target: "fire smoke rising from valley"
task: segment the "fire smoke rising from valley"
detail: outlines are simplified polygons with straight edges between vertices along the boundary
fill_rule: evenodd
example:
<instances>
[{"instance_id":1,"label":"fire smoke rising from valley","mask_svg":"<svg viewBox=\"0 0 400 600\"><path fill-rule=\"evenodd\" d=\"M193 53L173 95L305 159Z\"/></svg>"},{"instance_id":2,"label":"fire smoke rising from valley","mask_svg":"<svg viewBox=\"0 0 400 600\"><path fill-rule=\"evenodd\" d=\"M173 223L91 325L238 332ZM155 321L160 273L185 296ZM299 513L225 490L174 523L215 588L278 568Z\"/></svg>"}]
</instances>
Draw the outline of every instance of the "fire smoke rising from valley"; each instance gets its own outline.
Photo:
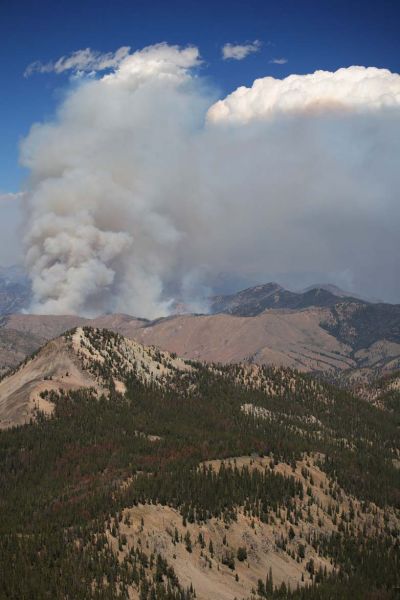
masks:
<instances>
[{"instance_id":1,"label":"fire smoke rising from valley","mask_svg":"<svg viewBox=\"0 0 400 600\"><path fill-rule=\"evenodd\" d=\"M108 311L120 311L151 318L169 314L174 298L183 298L196 310L205 310L199 301L206 295L221 272L256 278L266 273L323 272L345 276L350 285L364 293L400 301L399 255L400 189L400 76L383 69L356 67L277 80L269 77L255 81L251 88L242 87L218 102L199 74L200 57L194 46L183 49L160 44L129 55L123 54L114 71L100 78L87 77L75 82L52 122L34 125L22 146L22 162L31 172L24 201L26 260L34 295L31 311L38 313L76 313L89 316Z\"/></svg>"}]
</instances>

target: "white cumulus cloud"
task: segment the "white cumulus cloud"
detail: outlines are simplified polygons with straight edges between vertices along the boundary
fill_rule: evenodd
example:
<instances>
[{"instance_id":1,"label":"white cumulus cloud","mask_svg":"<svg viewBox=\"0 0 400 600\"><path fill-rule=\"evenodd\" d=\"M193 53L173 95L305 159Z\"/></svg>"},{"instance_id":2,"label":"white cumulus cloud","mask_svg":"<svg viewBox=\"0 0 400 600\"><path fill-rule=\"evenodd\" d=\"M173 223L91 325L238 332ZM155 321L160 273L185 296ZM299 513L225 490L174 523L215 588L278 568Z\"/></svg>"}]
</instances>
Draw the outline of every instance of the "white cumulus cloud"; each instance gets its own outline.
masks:
<instances>
[{"instance_id":1,"label":"white cumulus cloud","mask_svg":"<svg viewBox=\"0 0 400 600\"><path fill-rule=\"evenodd\" d=\"M269 77L255 80L251 88L240 87L224 99L219 101L211 107L208 113L208 119L213 122L248 122L254 119L263 119L279 114L297 111L349 110L373 110L400 106L400 75L383 69L354 66L340 69L335 72L319 71L305 75L291 75L282 80Z\"/></svg>"},{"instance_id":2,"label":"white cumulus cloud","mask_svg":"<svg viewBox=\"0 0 400 600\"><path fill-rule=\"evenodd\" d=\"M238 60L242 60L251 54L259 51L262 45L262 43L258 40L252 41L254 42L243 44L238 44L226 43L222 48L222 58L225 60L231 59Z\"/></svg>"}]
</instances>

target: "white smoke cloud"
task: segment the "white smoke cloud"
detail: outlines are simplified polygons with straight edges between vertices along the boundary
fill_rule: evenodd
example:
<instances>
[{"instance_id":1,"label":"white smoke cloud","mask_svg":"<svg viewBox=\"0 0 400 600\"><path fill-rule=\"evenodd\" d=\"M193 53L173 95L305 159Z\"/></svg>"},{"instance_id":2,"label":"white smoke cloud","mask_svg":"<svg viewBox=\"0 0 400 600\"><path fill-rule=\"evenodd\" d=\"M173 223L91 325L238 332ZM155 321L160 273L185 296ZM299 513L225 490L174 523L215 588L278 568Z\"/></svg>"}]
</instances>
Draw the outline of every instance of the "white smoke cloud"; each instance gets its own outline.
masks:
<instances>
[{"instance_id":1,"label":"white smoke cloud","mask_svg":"<svg viewBox=\"0 0 400 600\"><path fill-rule=\"evenodd\" d=\"M286 57L282 57L280 58L274 58L269 61L270 64L283 65L288 63L288 59L284 58Z\"/></svg>"},{"instance_id":2,"label":"white smoke cloud","mask_svg":"<svg viewBox=\"0 0 400 600\"><path fill-rule=\"evenodd\" d=\"M76 73L85 73L101 71L117 67L126 57L129 53L130 47L122 47L113 53L101 53L88 48L79 50L74 52L68 56L64 56L53 62L43 63L39 60L29 64L24 73L24 77L28 77L35 73L51 73L60 74L67 71L72 71Z\"/></svg>"},{"instance_id":3,"label":"white smoke cloud","mask_svg":"<svg viewBox=\"0 0 400 600\"><path fill-rule=\"evenodd\" d=\"M400 252L398 191L400 179L397 163L400 147L400 76L385 70L353 67L332 73L319 72L305 76L291 76L282 81L269 78L256 81L252 88L240 88L224 100L213 103L212 93L195 73L200 61L197 48L180 48L159 44L127 56L114 71L101 79L84 81L67 96L53 123L34 125L22 148L22 162L31 172L26 212L27 266L32 277L34 300L31 308L33 312L96 314L106 311L121 311L150 318L168 314L175 299L184 297L196 309L202 305L201 297L208 294L220 273L237 274L242 278L259 279L265 274L314 272L346 274L359 291L399 300L400 286L398 258Z\"/></svg>"},{"instance_id":4,"label":"white smoke cloud","mask_svg":"<svg viewBox=\"0 0 400 600\"><path fill-rule=\"evenodd\" d=\"M24 196L24 192L9 192L1 193L0 191L0 203L15 203L21 201Z\"/></svg>"},{"instance_id":5,"label":"white smoke cloud","mask_svg":"<svg viewBox=\"0 0 400 600\"><path fill-rule=\"evenodd\" d=\"M244 44L238 44L226 43L222 48L222 58L225 60L233 59L234 60L242 60L251 54L258 52L261 48L262 44L259 40L254 40L256 41L250 43Z\"/></svg>"},{"instance_id":6,"label":"white smoke cloud","mask_svg":"<svg viewBox=\"0 0 400 600\"><path fill-rule=\"evenodd\" d=\"M164 273L172 267L176 244L182 235L168 209L168 200L174 193L178 164L186 152L190 135L206 108L205 102L194 86L188 70L199 64L198 50L193 48L180 49L161 44L126 57L116 72L99 80L85 81L61 106L55 123L34 126L23 145L21 162L31 170L30 193L26 218L27 265L32 278L34 298L33 312L94 314L108 310L123 310L149 316L168 312L168 302L161 301Z\"/></svg>"}]
</instances>

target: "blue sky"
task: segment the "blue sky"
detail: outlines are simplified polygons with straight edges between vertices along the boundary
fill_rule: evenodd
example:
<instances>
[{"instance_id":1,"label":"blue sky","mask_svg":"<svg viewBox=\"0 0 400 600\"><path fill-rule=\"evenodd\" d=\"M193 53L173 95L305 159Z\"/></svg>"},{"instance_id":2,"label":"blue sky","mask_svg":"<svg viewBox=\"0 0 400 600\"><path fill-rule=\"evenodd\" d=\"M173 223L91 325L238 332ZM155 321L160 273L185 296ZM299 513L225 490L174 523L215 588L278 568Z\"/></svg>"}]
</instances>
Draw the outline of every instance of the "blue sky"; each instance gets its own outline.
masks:
<instances>
[{"instance_id":1,"label":"blue sky","mask_svg":"<svg viewBox=\"0 0 400 600\"><path fill-rule=\"evenodd\" d=\"M162 41L179 45L193 44L198 46L204 61L202 72L223 96L240 85L250 85L255 78L270 75L281 78L291 73L306 73L319 69L334 70L342 66L359 65L385 67L398 73L400 56L400 3L396 1L382 1L288 0L279 2L263 0L222 0L215 2L192 0L151 0L88 0L28 1L2 0L0 4L0 37L2 48L0 55L2 80L0 95L0 192L17 191L25 175L18 165L18 141L27 134L32 123L50 118L68 83L68 75L34 74L26 79L23 75L25 68L36 59L45 63L85 47L108 53L124 45L137 49ZM226 43L246 43L256 39L262 42L261 50L242 60L221 61L221 46ZM271 59L285 57L286 64L271 64Z\"/></svg>"}]
</instances>

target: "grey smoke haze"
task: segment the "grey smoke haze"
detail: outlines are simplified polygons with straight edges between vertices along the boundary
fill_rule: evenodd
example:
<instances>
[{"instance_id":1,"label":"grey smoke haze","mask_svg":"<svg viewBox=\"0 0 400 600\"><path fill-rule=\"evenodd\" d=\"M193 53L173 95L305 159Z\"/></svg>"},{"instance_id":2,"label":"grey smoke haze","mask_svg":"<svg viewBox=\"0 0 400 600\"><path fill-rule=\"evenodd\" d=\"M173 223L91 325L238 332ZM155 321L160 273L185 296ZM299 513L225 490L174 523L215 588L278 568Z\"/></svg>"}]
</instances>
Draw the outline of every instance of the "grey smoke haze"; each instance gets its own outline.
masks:
<instances>
[{"instance_id":1,"label":"grey smoke haze","mask_svg":"<svg viewBox=\"0 0 400 600\"><path fill-rule=\"evenodd\" d=\"M21 221L22 215L21 213L22 193L0 193L0 207L1 215L0 222L1 258L1 266L7 267L22 261L20 240L21 234Z\"/></svg>"},{"instance_id":2,"label":"grey smoke haze","mask_svg":"<svg viewBox=\"0 0 400 600\"><path fill-rule=\"evenodd\" d=\"M34 125L22 148L22 162L31 172L25 207L26 264L33 281L32 311L42 313L76 313L91 315L106 311L122 311L145 317L167 315L175 298L182 297L196 310L205 310L201 299L217 286L219 274L251 280L264 279L266 274L326 273L333 282L371 296L400 301L399 257L400 253L399 219L400 77L385 70L353 67L333 73L318 72L308 76L292 76L282 81L266 77L218 102L196 73L199 60L197 48L180 49L161 44L124 57L114 72L99 79L83 80L71 90L53 122Z\"/></svg>"}]
</instances>

